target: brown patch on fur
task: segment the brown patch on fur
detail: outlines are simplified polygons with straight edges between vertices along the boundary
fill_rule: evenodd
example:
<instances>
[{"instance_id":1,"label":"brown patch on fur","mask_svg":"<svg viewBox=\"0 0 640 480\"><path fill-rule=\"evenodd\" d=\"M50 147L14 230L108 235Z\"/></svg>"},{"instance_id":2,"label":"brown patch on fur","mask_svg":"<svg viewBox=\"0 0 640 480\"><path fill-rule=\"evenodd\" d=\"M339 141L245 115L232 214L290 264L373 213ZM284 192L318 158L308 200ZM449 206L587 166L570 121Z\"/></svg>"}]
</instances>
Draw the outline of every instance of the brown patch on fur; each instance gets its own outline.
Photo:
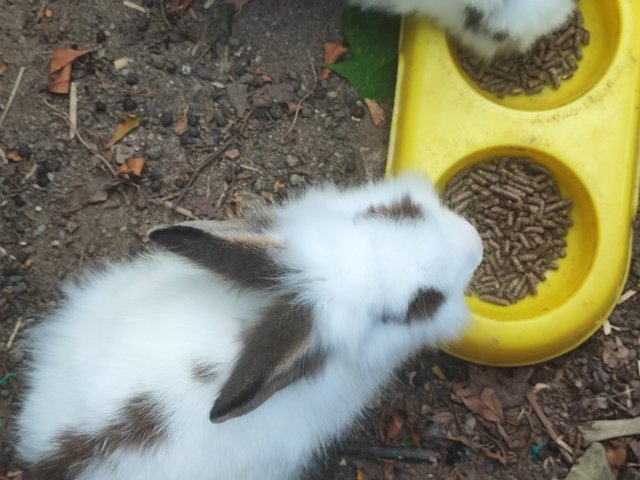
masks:
<instances>
[{"instance_id":1,"label":"brown patch on fur","mask_svg":"<svg viewBox=\"0 0 640 480\"><path fill-rule=\"evenodd\" d=\"M404 195L400 200L388 205L383 204L369 207L366 213L366 216L377 218L384 218L392 220L417 220L425 218L419 205L414 202L408 195Z\"/></svg>"},{"instance_id":2,"label":"brown patch on fur","mask_svg":"<svg viewBox=\"0 0 640 480\"><path fill-rule=\"evenodd\" d=\"M434 289L424 289L419 292L410 303L407 314L407 322L422 320L432 317L440 306L444 301L444 296L442 292Z\"/></svg>"},{"instance_id":3,"label":"brown patch on fur","mask_svg":"<svg viewBox=\"0 0 640 480\"><path fill-rule=\"evenodd\" d=\"M138 395L129 399L119 412L119 420L93 434L82 433L77 431L68 431L61 434L56 438L57 447L55 451L33 466L30 478L42 479L71 480L75 478L93 461L105 459L121 448L134 451L143 451L151 449L160 443L168 434L167 426L162 421L162 410L159 404L153 399L152 395L147 393Z\"/></svg>"},{"instance_id":4,"label":"brown patch on fur","mask_svg":"<svg viewBox=\"0 0 640 480\"><path fill-rule=\"evenodd\" d=\"M242 351L228 380L222 388L210 414L211 421L218 423L248 413L260 405L276 392L304 377L310 377L318 373L326 360L326 353L309 351L313 324L311 311L309 307L297 304L293 296L284 296L266 310L263 316L246 334Z\"/></svg>"},{"instance_id":5,"label":"brown patch on fur","mask_svg":"<svg viewBox=\"0 0 640 480\"><path fill-rule=\"evenodd\" d=\"M169 227L152 230L149 234L149 238L165 248L223 276L229 280L247 288L266 288L275 286L282 275L282 269L271 259L270 252L276 244L274 239L254 233L226 232L217 235L193 226L185 225L175 225Z\"/></svg>"},{"instance_id":6,"label":"brown patch on fur","mask_svg":"<svg viewBox=\"0 0 640 480\"><path fill-rule=\"evenodd\" d=\"M211 383L219 378L219 373L218 366L214 363L203 361L194 361L191 370L192 377L196 380L202 383Z\"/></svg>"}]
</instances>

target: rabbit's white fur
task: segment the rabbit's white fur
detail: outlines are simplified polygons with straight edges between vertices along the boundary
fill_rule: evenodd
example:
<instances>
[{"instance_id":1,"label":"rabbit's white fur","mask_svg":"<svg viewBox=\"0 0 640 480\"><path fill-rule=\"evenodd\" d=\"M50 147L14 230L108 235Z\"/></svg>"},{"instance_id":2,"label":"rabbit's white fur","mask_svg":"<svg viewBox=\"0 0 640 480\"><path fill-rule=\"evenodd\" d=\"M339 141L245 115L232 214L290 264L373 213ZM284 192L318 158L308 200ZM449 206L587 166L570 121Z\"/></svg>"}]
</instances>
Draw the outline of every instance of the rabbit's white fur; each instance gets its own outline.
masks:
<instances>
[{"instance_id":1,"label":"rabbit's white fur","mask_svg":"<svg viewBox=\"0 0 640 480\"><path fill-rule=\"evenodd\" d=\"M368 8L383 10L397 14L410 14L414 13L431 17L443 28L457 38L467 47L484 57L490 58L500 51L514 51L523 52L530 48L538 38L551 32L562 25L576 8L576 0L348 0L353 4ZM479 23L474 26L469 24L468 17L470 11L474 11L479 17Z\"/></svg>"},{"instance_id":2,"label":"rabbit's white fur","mask_svg":"<svg viewBox=\"0 0 640 480\"><path fill-rule=\"evenodd\" d=\"M81 473L64 478L138 480L209 479L280 480L294 477L309 461L311 454L345 431L401 362L421 347L457 338L468 321L463 291L483 253L477 232L464 220L441 206L429 184L422 179L402 178L343 192L331 187L314 190L271 215L275 220L262 234L284 246L269 254L287 272L276 289L260 290L240 288L222 276L176 254L160 250L127 263L115 265L92 275L81 285L68 288L66 301L54 314L32 330L30 386L17 422L20 436L18 450L23 459L36 464L54 453L60 435L69 432L92 435L118 423L121 407L136 394L151 393L161 407L168 434L149 449L118 448L105 458L83 463ZM297 292L299 300L313 310L312 344L328 352L325 364L315 376L304 377L276 392L251 412L217 423L211 423L207 414L241 353L243 333L281 290ZM380 320L386 316L404 315L412 296L418 288L432 288L444 293L444 300L432 318L406 323ZM369 207L393 203L407 195L424 211L424 219L404 221L365 214ZM214 362L220 375L209 383L195 381L191 373L194 362Z\"/></svg>"}]
</instances>

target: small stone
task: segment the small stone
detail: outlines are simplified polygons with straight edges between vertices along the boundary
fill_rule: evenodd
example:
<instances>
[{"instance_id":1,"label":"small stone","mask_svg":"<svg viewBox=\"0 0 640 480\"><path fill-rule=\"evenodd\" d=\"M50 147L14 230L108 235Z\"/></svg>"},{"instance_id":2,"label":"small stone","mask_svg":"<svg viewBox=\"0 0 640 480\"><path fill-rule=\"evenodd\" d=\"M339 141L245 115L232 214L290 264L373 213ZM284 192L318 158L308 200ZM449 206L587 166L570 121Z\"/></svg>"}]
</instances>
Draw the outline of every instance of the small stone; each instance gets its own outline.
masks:
<instances>
[{"instance_id":1,"label":"small stone","mask_svg":"<svg viewBox=\"0 0 640 480\"><path fill-rule=\"evenodd\" d=\"M23 250L19 250L17 251L16 251L14 256L19 263L23 263L29 258L29 254L25 251Z\"/></svg>"},{"instance_id":2,"label":"small stone","mask_svg":"<svg viewBox=\"0 0 640 480\"><path fill-rule=\"evenodd\" d=\"M44 188L46 187L50 184L50 180L46 173L42 173L42 174L38 172L36 176L36 183L39 187Z\"/></svg>"},{"instance_id":3,"label":"small stone","mask_svg":"<svg viewBox=\"0 0 640 480\"><path fill-rule=\"evenodd\" d=\"M338 98L338 92L336 91L329 91L328 93L327 91L326 97L330 99L334 99Z\"/></svg>"},{"instance_id":4,"label":"small stone","mask_svg":"<svg viewBox=\"0 0 640 480\"><path fill-rule=\"evenodd\" d=\"M60 246L60 241L58 240L53 240L51 243L51 247L52 247L56 248Z\"/></svg>"},{"instance_id":5,"label":"small stone","mask_svg":"<svg viewBox=\"0 0 640 480\"><path fill-rule=\"evenodd\" d=\"M192 70L191 66L187 64L183 64L182 66L181 64L180 70L181 74L185 76L189 76L190 75Z\"/></svg>"},{"instance_id":6,"label":"small stone","mask_svg":"<svg viewBox=\"0 0 640 480\"><path fill-rule=\"evenodd\" d=\"M343 97L344 102L348 105L351 106L355 105L358 100L359 100L359 96L356 91L352 89L349 89L344 92Z\"/></svg>"},{"instance_id":7,"label":"small stone","mask_svg":"<svg viewBox=\"0 0 640 480\"><path fill-rule=\"evenodd\" d=\"M107 36L105 31L103 30L98 30L96 33L96 42L98 43L102 43L106 41L107 40Z\"/></svg>"},{"instance_id":8,"label":"small stone","mask_svg":"<svg viewBox=\"0 0 640 480\"><path fill-rule=\"evenodd\" d=\"M215 73L213 69L209 68L202 64L197 64L194 69L194 74L199 78L206 81L211 81L215 80Z\"/></svg>"},{"instance_id":9,"label":"small stone","mask_svg":"<svg viewBox=\"0 0 640 480\"><path fill-rule=\"evenodd\" d=\"M133 86L138 84L138 77L133 73L129 73L126 78L126 80L125 80L128 85Z\"/></svg>"},{"instance_id":10,"label":"small stone","mask_svg":"<svg viewBox=\"0 0 640 480\"><path fill-rule=\"evenodd\" d=\"M102 113L106 112L107 108L106 104L105 103L101 101L97 101L94 106L96 112L98 113Z\"/></svg>"},{"instance_id":11,"label":"small stone","mask_svg":"<svg viewBox=\"0 0 640 480\"><path fill-rule=\"evenodd\" d=\"M5 398L9 397L10 393L9 390L5 389L1 389L3 390L0 390L0 396L4 398Z\"/></svg>"},{"instance_id":12,"label":"small stone","mask_svg":"<svg viewBox=\"0 0 640 480\"><path fill-rule=\"evenodd\" d=\"M311 117L313 113L312 109L310 107L306 106L304 106L301 111L302 117L307 118Z\"/></svg>"},{"instance_id":13,"label":"small stone","mask_svg":"<svg viewBox=\"0 0 640 480\"><path fill-rule=\"evenodd\" d=\"M279 104L272 104L269 108L269 115L275 120L282 118L282 117L285 113L285 109L283 105Z\"/></svg>"},{"instance_id":14,"label":"small stone","mask_svg":"<svg viewBox=\"0 0 640 480\"><path fill-rule=\"evenodd\" d=\"M164 153L164 149L161 145L157 144L156 144L149 146L146 151L147 155L149 159L156 160L162 157L163 151Z\"/></svg>"},{"instance_id":15,"label":"small stone","mask_svg":"<svg viewBox=\"0 0 640 480\"><path fill-rule=\"evenodd\" d=\"M188 133L190 137L194 138L198 138L200 135L199 131L197 127L193 126L188 129Z\"/></svg>"},{"instance_id":16,"label":"small stone","mask_svg":"<svg viewBox=\"0 0 640 480\"><path fill-rule=\"evenodd\" d=\"M222 111L220 110L215 110L213 114L213 120L218 127L223 127L227 125L228 121L226 117Z\"/></svg>"},{"instance_id":17,"label":"small stone","mask_svg":"<svg viewBox=\"0 0 640 480\"><path fill-rule=\"evenodd\" d=\"M287 155L286 158L286 162L289 167L292 168L296 167L300 162L299 158L295 156L291 155Z\"/></svg>"},{"instance_id":18,"label":"small stone","mask_svg":"<svg viewBox=\"0 0 640 480\"><path fill-rule=\"evenodd\" d=\"M142 196L139 196L137 200L136 201L136 208L139 210L145 210L147 207L147 203L146 199Z\"/></svg>"},{"instance_id":19,"label":"small stone","mask_svg":"<svg viewBox=\"0 0 640 480\"><path fill-rule=\"evenodd\" d=\"M334 131L334 137L339 140L345 139L347 136L347 130L344 125L339 125Z\"/></svg>"},{"instance_id":20,"label":"small stone","mask_svg":"<svg viewBox=\"0 0 640 480\"><path fill-rule=\"evenodd\" d=\"M124 111L131 111L136 109L138 105L137 102L130 97L125 97L122 102L122 107Z\"/></svg>"},{"instance_id":21,"label":"small stone","mask_svg":"<svg viewBox=\"0 0 640 480\"><path fill-rule=\"evenodd\" d=\"M50 172L57 172L60 168L61 166L61 162L56 158L48 158L44 163L46 167L46 169Z\"/></svg>"},{"instance_id":22,"label":"small stone","mask_svg":"<svg viewBox=\"0 0 640 480\"><path fill-rule=\"evenodd\" d=\"M352 117L359 118L363 118L365 114L365 109L361 102L358 102L350 108L350 114Z\"/></svg>"},{"instance_id":23,"label":"small stone","mask_svg":"<svg viewBox=\"0 0 640 480\"><path fill-rule=\"evenodd\" d=\"M15 346L10 350L9 355L9 359L11 363L21 363L23 360L25 356L23 349L18 346Z\"/></svg>"},{"instance_id":24,"label":"small stone","mask_svg":"<svg viewBox=\"0 0 640 480\"><path fill-rule=\"evenodd\" d=\"M239 47L241 43L239 39L236 37L230 36L227 41L232 48L237 48Z\"/></svg>"},{"instance_id":25,"label":"small stone","mask_svg":"<svg viewBox=\"0 0 640 480\"><path fill-rule=\"evenodd\" d=\"M292 186L297 187L302 186L305 184L305 180L304 176L297 174L292 174L290 177L290 182Z\"/></svg>"},{"instance_id":26,"label":"small stone","mask_svg":"<svg viewBox=\"0 0 640 480\"><path fill-rule=\"evenodd\" d=\"M150 185L150 188L152 192L157 193L162 189L162 180L158 179L154 180L153 180Z\"/></svg>"},{"instance_id":27,"label":"small stone","mask_svg":"<svg viewBox=\"0 0 640 480\"><path fill-rule=\"evenodd\" d=\"M191 127L195 127L198 125L199 121L199 117L196 115L190 114L187 119L188 125Z\"/></svg>"},{"instance_id":28,"label":"small stone","mask_svg":"<svg viewBox=\"0 0 640 480\"><path fill-rule=\"evenodd\" d=\"M171 112L163 112L160 117L160 124L164 127L168 127L172 126L173 122L173 116Z\"/></svg>"},{"instance_id":29,"label":"small stone","mask_svg":"<svg viewBox=\"0 0 640 480\"><path fill-rule=\"evenodd\" d=\"M66 232L70 235L74 233L79 227L79 224L75 222L71 221L68 221L64 228Z\"/></svg>"},{"instance_id":30,"label":"small stone","mask_svg":"<svg viewBox=\"0 0 640 480\"><path fill-rule=\"evenodd\" d=\"M24 145L23 146L19 146L17 150L19 155L24 159L29 159L31 156L31 150L28 146Z\"/></svg>"},{"instance_id":31,"label":"small stone","mask_svg":"<svg viewBox=\"0 0 640 480\"><path fill-rule=\"evenodd\" d=\"M177 66L174 62L170 61L166 63L165 68L166 71L171 74L175 73L177 70Z\"/></svg>"}]
</instances>

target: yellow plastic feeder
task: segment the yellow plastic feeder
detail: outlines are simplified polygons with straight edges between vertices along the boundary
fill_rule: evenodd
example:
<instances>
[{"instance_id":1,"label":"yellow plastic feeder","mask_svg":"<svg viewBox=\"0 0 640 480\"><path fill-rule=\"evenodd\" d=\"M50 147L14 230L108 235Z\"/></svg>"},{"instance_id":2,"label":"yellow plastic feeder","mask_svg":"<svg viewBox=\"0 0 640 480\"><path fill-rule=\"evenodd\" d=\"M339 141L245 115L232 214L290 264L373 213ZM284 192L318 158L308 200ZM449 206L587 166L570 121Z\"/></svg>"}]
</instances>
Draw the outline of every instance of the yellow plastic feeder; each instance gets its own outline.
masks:
<instances>
[{"instance_id":1,"label":"yellow plastic feeder","mask_svg":"<svg viewBox=\"0 0 640 480\"><path fill-rule=\"evenodd\" d=\"M563 82L559 90L547 89L537 95L500 98L480 89L460 68L447 37L426 19L411 17L403 19L399 55L398 76L387 169L388 176L415 170L425 171L441 191L453 175L472 164L499 156L527 156L547 167L554 175L563 196L573 200L572 215L573 225L567 237L566 257L558 262L559 270L547 272L547 280L538 284L538 293L506 307L486 303L475 297L468 300L472 316L471 326L462 340L444 349L452 355L477 363L500 366L526 365L551 359L577 347L598 329L613 309L624 285L630 261L632 226L638 199L638 183L640 96L640 2L636 0L582 0L580 5L591 40L574 76Z\"/></svg>"}]
</instances>

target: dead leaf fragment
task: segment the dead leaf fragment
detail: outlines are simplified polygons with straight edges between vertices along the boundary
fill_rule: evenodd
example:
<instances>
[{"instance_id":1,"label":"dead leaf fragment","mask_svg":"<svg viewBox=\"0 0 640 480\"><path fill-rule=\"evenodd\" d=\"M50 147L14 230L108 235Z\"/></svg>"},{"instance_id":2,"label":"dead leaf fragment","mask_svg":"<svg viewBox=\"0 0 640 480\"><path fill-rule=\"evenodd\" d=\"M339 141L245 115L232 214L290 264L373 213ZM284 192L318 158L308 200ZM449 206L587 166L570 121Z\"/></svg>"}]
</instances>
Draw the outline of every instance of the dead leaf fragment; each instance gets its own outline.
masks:
<instances>
[{"instance_id":1,"label":"dead leaf fragment","mask_svg":"<svg viewBox=\"0 0 640 480\"><path fill-rule=\"evenodd\" d=\"M71 207L63 212L65 214L69 214L80 210L86 206L93 204L105 202L109 197L110 194L122 181L112 179L99 185L90 185L84 188L80 194L81 198L74 202Z\"/></svg>"},{"instance_id":2,"label":"dead leaf fragment","mask_svg":"<svg viewBox=\"0 0 640 480\"><path fill-rule=\"evenodd\" d=\"M365 98L364 101L367 107L371 117L372 121L375 126L379 126L385 119L385 113L381 106L374 100Z\"/></svg>"},{"instance_id":3,"label":"dead leaf fragment","mask_svg":"<svg viewBox=\"0 0 640 480\"><path fill-rule=\"evenodd\" d=\"M144 157L133 157L128 159L122 164L117 168L116 175L127 180L138 180L141 176L145 161Z\"/></svg>"},{"instance_id":4,"label":"dead leaf fragment","mask_svg":"<svg viewBox=\"0 0 640 480\"><path fill-rule=\"evenodd\" d=\"M247 86L237 81L226 85L226 92L229 100L236 113L237 116L242 117L246 111L250 107L247 98Z\"/></svg>"},{"instance_id":5,"label":"dead leaf fragment","mask_svg":"<svg viewBox=\"0 0 640 480\"><path fill-rule=\"evenodd\" d=\"M323 60L325 64L333 64L343 56L348 50L342 43L332 42L325 42L323 46L324 54ZM318 79L322 80L326 79L330 75L331 71L328 67L323 67Z\"/></svg>"},{"instance_id":6,"label":"dead leaf fragment","mask_svg":"<svg viewBox=\"0 0 640 480\"><path fill-rule=\"evenodd\" d=\"M454 396L454 400L464 404L470 411L479 415L486 420L495 423L501 423L504 418L501 403L493 389L489 388L483 389L479 396L476 394L474 389L461 384L453 384L452 389Z\"/></svg>"},{"instance_id":7,"label":"dead leaf fragment","mask_svg":"<svg viewBox=\"0 0 640 480\"><path fill-rule=\"evenodd\" d=\"M133 62L133 59L132 59L128 57L122 57L117 59L113 61L114 68L118 71L119 71L123 69L131 63Z\"/></svg>"},{"instance_id":8,"label":"dead leaf fragment","mask_svg":"<svg viewBox=\"0 0 640 480\"><path fill-rule=\"evenodd\" d=\"M23 158L19 153L17 150L11 150L7 153L6 158L11 161L16 162L23 160Z\"/></svg>"},{"instance_id":9,"label":"dead leaf fragment","mask_svg":"<svg viewBox=\"0 0 640 480\"><path fill-rule=\"evenodd\" d=\"M629 356L629 351L617 336L614 340L606 340L603 344L603 352L602 357L604 364L611 368L616 368L620 364L626 364Z\"/></svg>"},{"instance_id":10,"label":"dead leaf fragment","mask_svg":"<svg viewBox=\"0 0 640 480\"><path fill-rule=\"evenodd\" d=\"M173 130L176 135L181 136L185 133L188 127L188 115L189 107L187 106L184 111L182 115L177 119L173 126Z\"/></svg>"},{"instance_id":11,"label":"dead leaf fragment","mask_svg":"<svg viewBox=\"0 0 640 480\"><path fill-rule=\"evenodd\" d=\"M379 434L381 439L384 444L388 444L394 441L404 426L405 424L405 420L402 414L398 410L394 410L386 413L380 420L379 429Z\"/></svg>"},{"instance_id":12,"label":"dead leaf fragment","mask_svg":"<svg viewBox=\"0 0 640 480\"><path fill-rule=\"evenodd\" d=\"M625 444L614 446L610 446L606 447L607 460L615 475L619 475L621 467L624 467L627 461L627 450Z\"/></svg>"},{"instance_id":13,"label":"dead leaf fragment","mask_svg":"<svg viewBox=\"0 0 640 480\"><path fill-rule=\"evenodd\" d=\"M110 148L116 143L126 136L130 132L139 126L140 122L140 116L133 114L127 114L120 120L115 132L114 133L111 138L104 147L105 150Z\"/></svg>"},{"instance_id":14,"label":"dead leaf fragment","mask_svg":"<svg viewBox=\"0 0 640 480\"><path fill-rule=\"evenodd\" d=\"M50 68L49 67L50 81L48 86L48 90L53 93L65 94L69 92L72 68L72 62L76 59L88 53L90 50L78 50L63 48L58 48L52 52Z\"/></svg>"}]
</instances>

